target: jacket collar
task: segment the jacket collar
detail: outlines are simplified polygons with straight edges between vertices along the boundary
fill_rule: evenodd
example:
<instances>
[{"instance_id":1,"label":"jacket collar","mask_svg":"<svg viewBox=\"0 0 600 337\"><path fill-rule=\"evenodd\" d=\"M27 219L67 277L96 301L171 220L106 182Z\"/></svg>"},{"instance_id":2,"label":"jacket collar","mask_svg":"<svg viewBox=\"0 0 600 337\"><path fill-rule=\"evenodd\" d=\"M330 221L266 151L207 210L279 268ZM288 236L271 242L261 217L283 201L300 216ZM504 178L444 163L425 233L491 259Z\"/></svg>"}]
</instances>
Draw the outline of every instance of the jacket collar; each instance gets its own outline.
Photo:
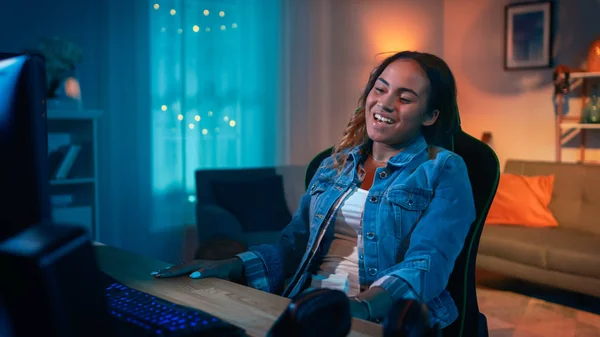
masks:
<instances>
[{"instance_id":1,"label":"jacket collar","mask_svg":"<svg viewBox=\"0 0 600 337\"><path fill-rule=\"evenodd\" d=\"M423 135L418 135L409 145L404 148L401 152L389 159L388 164L397 167L401 167L405 165L410 162L413 158L421 153L426 150L428 145ZM358 145L351 149L348 155L349 159L359 163L365 156L360 152L362 145Z\"/></svg>"}]
</instances>

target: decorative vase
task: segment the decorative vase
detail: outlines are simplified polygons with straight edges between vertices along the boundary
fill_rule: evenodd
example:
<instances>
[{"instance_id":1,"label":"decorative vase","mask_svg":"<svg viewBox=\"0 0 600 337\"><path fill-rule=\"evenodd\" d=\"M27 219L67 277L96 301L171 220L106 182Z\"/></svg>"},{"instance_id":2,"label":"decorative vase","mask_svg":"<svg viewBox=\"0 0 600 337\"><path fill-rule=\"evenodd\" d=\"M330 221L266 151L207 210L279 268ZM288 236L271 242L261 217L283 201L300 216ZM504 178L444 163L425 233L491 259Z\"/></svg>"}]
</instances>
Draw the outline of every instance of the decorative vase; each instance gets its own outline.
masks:
<instances>
[{"instance_id":1,"label":"decorative vase","mask_svg":"<svg viewBox=\"0 0 600 337\"><path fill-rule=\"evenodd\" d=\"M590 72L600 72L600 37L598 37L591 45L589 49L587 64L588 62L587 70Z\"/></svg>"},{"instance_id":2,"label":"decorative vase","mask_svg":"<svg viewBox=\"0 0 600 337\"><path fill-rule=\"evenodd\" d=\"M584 107L582 113L582 123L600 123L600 101L598 95L598 87L594 86L592 95L587 102Z\"/></svg>"}]
</instances>

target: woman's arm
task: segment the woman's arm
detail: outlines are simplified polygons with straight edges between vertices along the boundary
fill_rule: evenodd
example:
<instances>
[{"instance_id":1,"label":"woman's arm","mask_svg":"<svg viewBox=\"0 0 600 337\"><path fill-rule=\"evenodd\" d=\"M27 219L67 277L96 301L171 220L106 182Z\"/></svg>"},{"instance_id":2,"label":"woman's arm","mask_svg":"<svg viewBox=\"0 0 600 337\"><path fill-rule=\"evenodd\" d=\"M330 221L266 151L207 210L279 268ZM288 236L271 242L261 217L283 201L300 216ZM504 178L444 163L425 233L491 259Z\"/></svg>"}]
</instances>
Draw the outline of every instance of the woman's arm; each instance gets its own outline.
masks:
<instances>
[{"instance_id":1,"label":"woman's arm","mask_svg":"<svg viewBox=\"0 0 600 337\"><path fill-rule=\"evenodd\" d=\"M475 218L475 209L471 186L466 166L462 158L453 154L446 158L439 175L438 183L434 190L434 197L416 226L411 236L409 246L403 261L392 267L382 272L382 276L372 284L370 288L358 296L370 309L372 318L384 317L394 301L401 299L414 299L426 303L439 295L446 287L456 259L461 252L471 225Z\"/></svg>"}]
</instances>

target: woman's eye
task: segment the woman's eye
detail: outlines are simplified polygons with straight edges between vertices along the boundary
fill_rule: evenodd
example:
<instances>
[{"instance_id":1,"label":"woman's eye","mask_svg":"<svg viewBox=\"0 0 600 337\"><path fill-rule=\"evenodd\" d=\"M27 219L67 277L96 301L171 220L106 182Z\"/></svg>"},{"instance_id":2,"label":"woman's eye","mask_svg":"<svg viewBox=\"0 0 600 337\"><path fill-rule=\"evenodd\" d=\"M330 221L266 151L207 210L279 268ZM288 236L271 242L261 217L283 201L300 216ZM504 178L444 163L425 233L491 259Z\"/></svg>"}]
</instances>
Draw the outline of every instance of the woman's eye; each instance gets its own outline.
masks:
<instances>
[{"instance_id":1,"label":"woman's eye","mask_svg":"<svg viewBox=\"0 0 600 337\"><path fill-rule=\"evenodd\" d=\"M374 88L374 90L378 93L383 93L383 89L379 88Z\"/></svg>"},{"instance_id":2,"label":"woman's eye","mask_svg":"<svg viewBox=\"0 0 600 337\"><path fill-rule=\"evenodd\" d=\"M399 99L401 102L402 103L406 104L411 102L410 99L401 97L399 97Z\"/></svg>"}]
</instances>

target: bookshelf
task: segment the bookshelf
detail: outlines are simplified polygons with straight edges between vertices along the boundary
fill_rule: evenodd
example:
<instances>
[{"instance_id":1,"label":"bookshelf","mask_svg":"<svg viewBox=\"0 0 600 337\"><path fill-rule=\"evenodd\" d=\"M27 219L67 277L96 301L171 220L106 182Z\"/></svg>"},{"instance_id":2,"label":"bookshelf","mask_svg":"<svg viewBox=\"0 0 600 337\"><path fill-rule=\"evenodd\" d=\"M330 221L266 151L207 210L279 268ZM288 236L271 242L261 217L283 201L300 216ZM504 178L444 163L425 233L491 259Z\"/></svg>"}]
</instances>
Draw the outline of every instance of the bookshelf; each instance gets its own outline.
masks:
<instances>
[{"instance_id":1,"label":"bookshelf","mask_svg":"<svg viewBox=\"0 0 600 337\"><path fill-rule=\"evenodd\" d=\"M52 110L47 110L50 189L53 220L58 223L66 223L86 227L94 241L98 238L98 196L97 167L97 121L103 113L99 110Z\"/></svg>"},{"instance_id":2,"label":"bookshelf","mask_svg":"<svg viewBox=\"0 0 600 337\"><path fill-rule=\"evenodd\" d=\"M557 92L557 106L556 127L555 125L556 134L555 141L556 159L557 163L562 161L562 139L565 131L578 130L580 134L579 155L579 162L585 162L586 146L586 138L588 130L600 130L600 124L590 123L584 123L580 122L581 116L565 116L563 106L565 100L565 96L569 94L570 89L573 85L572 80L577 80L581 81L581 108L582 110L589 94L589 82L593 80L600 80L600 72L592 72L578 71L576 72L570 72L567 77L569 90L566 92ZM560 72L556 68L555 73Z\"/></svg>"}]
</instances>

